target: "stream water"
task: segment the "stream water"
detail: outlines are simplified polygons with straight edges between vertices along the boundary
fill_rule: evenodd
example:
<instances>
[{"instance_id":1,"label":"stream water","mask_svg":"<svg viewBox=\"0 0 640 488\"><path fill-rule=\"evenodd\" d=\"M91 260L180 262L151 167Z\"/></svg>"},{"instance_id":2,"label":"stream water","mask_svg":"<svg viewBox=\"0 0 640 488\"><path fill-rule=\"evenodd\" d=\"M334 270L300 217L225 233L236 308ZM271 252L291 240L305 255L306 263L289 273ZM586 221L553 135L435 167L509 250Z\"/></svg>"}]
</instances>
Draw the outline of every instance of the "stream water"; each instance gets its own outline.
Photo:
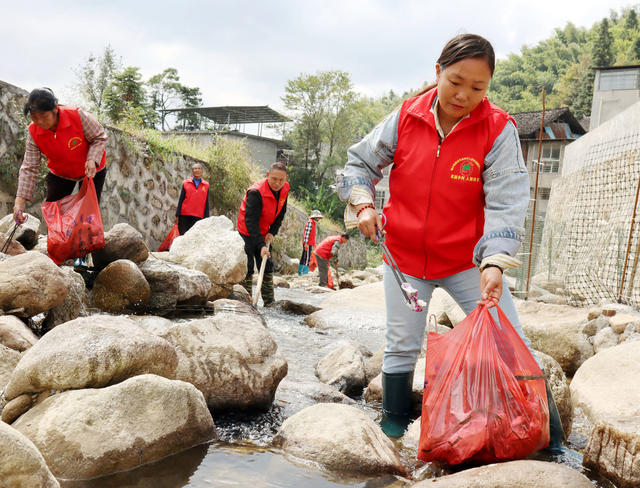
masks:
<instances>
[{"instance_id":1,"label":"stream water","mask_svg":"<svg viewBox=\"0 0 640 488\"><path fill-rule=\"evenodd\" d=\"M61 481L62 488L169 488L188 487L193 488L220 487L282 488L299 487L308 488L357 487L366 488L401 487L405 484L392 476L358 476L351 473L329 472L311 463L291 458L279 450L270 447L270 443L284 420L314 402L302 393L297 393L295 388L279 388L273 406L267 412L212 412L219 436L219 441L194 448L131 471L89 481ZM374 352L383 344L384 330L367 323L360 323L352 318L340 328L324 330L311 329L303 320L305 316L295 315L275 309L261 309L267 322L267 327L288 363L286 382L317 382L314 372L315 364L335 348L339 340L352 339L364 345ZM582 472L599 488L616 488L612 483L588 471L572 458L554 458L538 452L532 459L559 462ZM288 299L318 305L325 297L296 289L276 288L276 299ZM419 466L414 453L397 444L406 465L417 467L425 477L440 476L448 472L431 465ZM573 431L568 443L577 451L586 445L587 425L584 419L579 418L574 421ZM356 406L376 420L380 411L366 404L361 398L356 398Z\"/></svg>"}]
</instances>

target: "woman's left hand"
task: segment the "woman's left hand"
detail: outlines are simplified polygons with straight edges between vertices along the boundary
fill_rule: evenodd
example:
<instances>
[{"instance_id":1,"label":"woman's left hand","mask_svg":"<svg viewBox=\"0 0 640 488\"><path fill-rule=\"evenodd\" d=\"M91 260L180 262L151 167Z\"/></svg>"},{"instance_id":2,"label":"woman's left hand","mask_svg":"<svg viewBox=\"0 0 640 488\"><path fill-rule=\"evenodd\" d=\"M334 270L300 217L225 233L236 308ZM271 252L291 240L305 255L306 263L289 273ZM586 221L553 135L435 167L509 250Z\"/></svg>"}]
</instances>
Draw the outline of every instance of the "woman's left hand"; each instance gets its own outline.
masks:
<instances>
[{"instance_id":1,"label":"woman's left hand","mask_svg":"<svg viewBox=\"0 0 640 488\"><path fill-rule=\"evenodd\" d=\"M502 278L503 278L501 269L492 266L490 267L486 267L481 273L480 287L481 289L481 300L478 304L484 303L490 308L494 306L500 299L502 294L503 282ZM495 302L491 300L495 298Z\"/></svg>"},{"instance_id":2,"label":"woman's left hand","mask_svg":"<svg viewBox=\"0 0 640 488\"><path fill-rule=\"evenodd\" d=\"M96 172L96 166L94 162L92 161L87 160L85 164L85 173L87 177L92 178L95 176Z\"/></svg>"}]
</instances>

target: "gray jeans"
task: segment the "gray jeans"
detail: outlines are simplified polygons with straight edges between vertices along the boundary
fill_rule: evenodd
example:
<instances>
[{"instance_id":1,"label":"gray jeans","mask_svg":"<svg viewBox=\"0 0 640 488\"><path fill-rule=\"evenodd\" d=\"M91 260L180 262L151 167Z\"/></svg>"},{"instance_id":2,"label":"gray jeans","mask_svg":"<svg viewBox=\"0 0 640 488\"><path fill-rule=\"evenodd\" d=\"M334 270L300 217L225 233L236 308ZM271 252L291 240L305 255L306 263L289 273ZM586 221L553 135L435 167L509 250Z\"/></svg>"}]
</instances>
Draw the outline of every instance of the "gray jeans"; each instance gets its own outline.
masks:
<instances>
[{"instance_id":1,"label":"gray jeans","mask_svg":"<svg viewBox=\"0 0 640 488\"><path fill-rule=\"evenodd\" d=\"M315 254L318 271L319 277L319 286L327 287L328 282L329 260L327 260Z\"/></svg>"},{"instance_id":2,"label":"gray jeans","mask_svg":"<svg viewBox=\"0 0 640 488\"><path fill-rule=\"evenodd\" d=\"M386 342L382 369L386 373L397 373L413 371L423 340L427 316L427 309L423 312L415 312L406 305L400 288L392 274L391 268L385 262L383 275L386 306ZM406 275L407 282L418 291L418 297L428 303L436 285L447 291L468 315L476 306L480 296L480 271L475 267L441 279L425 280ZM503 294L498 304L525 343L531 350L530 341L524 333L520 324L512 297L506 283L503 278ZM494 307L491 312L495 320L499 320Z\"/></svg>"}]
</instances>

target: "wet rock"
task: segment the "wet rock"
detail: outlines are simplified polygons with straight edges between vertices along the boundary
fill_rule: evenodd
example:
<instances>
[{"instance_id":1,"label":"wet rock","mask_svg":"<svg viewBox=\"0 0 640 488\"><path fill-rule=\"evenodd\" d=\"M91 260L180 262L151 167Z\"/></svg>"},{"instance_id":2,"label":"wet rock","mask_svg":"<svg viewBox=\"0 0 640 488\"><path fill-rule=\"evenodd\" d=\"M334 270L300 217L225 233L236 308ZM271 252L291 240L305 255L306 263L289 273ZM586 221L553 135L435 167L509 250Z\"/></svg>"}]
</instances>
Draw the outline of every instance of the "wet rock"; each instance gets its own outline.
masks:
<instances>
[{"instance_id":1,"label":"wet rock","mask_svg":"<svg viewBox=\"0 0 640 488\"><path fill-rule=\"evenodd\" d=\"M0 478L3 488L23 488L27 487L50 488L59 488L59 484L47 466L42 455L31 441L21 433L4 422L0 422L0 460Z\"/></svg>"},{"instance_id":2,"label":"wet rock","mask_svg":"<svg viewBox=\"0 0 640 488\"><path fill-rule=\"evenodd\" d=\"M140 269L131 261L122 259L113 262L101 271L96 278L93 288L93 301L95 306L106 312L117 313L122 313L127 311L143 309L149 299L151 292L150 287Z\"/></svg>"},{"instance_id":3,"label":"wet rock","mask_svg":"<svg viewBox=\"0 0 640 488\"><path fill-rule=\"evenodd\" d=\"M242 301L227 299L218 299L213 302L214 312L216 314L221 313L225 313L239 315L249 315L260 320L264 327L268 325L262 314L259 313L255 307ZM242 320L240 316L238 320Z\"/></svg>"},{"instance_id":4,"label":"wet rock","mask_svg":"<svg viewBox=\"0 0 640 488\"><path fill-rule=\"evenodd\" d=\"M557 361L550 356L539 351L534 352L540 362L551 391L558 410L566 437L568 437L572 431L573 415L573 405L569 385L566 377L561 367Z\"/></svg>"},{"instance_id":5,"label":"wet rock","mask_svg":"<svg viewBox=\"0 0 640 488\"><path fill-rule=\"evenodd\" d=\"M329 469L367 473L389 473L406 474L398 453L392 442L368 416L356 408L340 404L325 403L309 407L290 417L283 423L273 442L275 446L294 456L322 464Z\"/></svg>"},{"instance_id":6,"label":"wet rock","mask_svg":"<svg viewBox=\"0 0 640 488\"><path fill-rule=\"evenodd\" d=\"M356 401L345 395L335 388L323 383L316 381L296 381L285 378L280 383L276 392L275 403L284 408L284 417L289 417L306 407L319 403L341 403L349 405L355 405Z\"/></svg>"},{"instance_id":7,"label":"wet rock","mask_svg":"<svg viewBox=\"0 0 640 488\"><path fill-rule=\"evenodd\" d=\"M134 375L152 373L171 378L176 374L177 356L174 347L165 340L145 331L134 322L124 317L103 315L89 316L61 324L43 336L35 345L25 352L15 369L10 381L5 390L5 397L10 400L23 393L40 392L50 389L59 390L86 388L97 388L122 381Z\"/></svg>"},{"instance_id":8,"label":"wet rock","mask_svg":"<svg viewBox=\"0 0 640 488\"><path fill-rule=\"evenodd\" d=\"M224 298L228 297L232 290L233 286L245 278L247 271L247 259L244 250L244 242L238 233L233 227L233 223L226 216L217 216L199 220L189 231L175 239L170 249L168 259L173 262L205 273L210 278L212 285L209 295L209 299Z\"/></svg>"},{"instance_id":9,"label":"wet rock","mask_svg":"<svg viewBox=\"0 0 640 488\"><path fill-rule=\"evenodd\" d=\"M60 324L74 319L80 317L88 316L89 299L84 280L80 274L76 272L70 267L62 267L61 269L66 275L69 286L69 290L65 298L62 303L48 312L43 325L43 330L49 330Z\"/></svg>"},{"instance_id":10,"label":"wet rock","mask_svg":"<svg viewBox=\"0 0 640 488\"><path fill-rule=\"evenodd\" d=\"M37 337L21 320L14 316L10 315L0 316L0 344L1 344L16 351L24 351L29 348L38 341Z\"/></svg>"},{"instance_id":11,"label":"wet rock","mask_svg":"<svg viewBox=\"0 0 640 488\"><path fill-rule=\"evenodd\" d=\"M291 300L277 300L274 305L284 311L300 315L309 315L317 311L321 310L321 308L307 303L302 302L298 302Z\"/></svg>"},{"instance_id":12,"label":"wet rock","mask_svg":"<svg viewBox=\"0 0 640 488\"><path fill-rule=\"evenodd\" d=\"M194 384L204 395L208 405L214 409L226 409L267 408L271 405L278 385L287 372L287 362L277 350L277 345L259 319L251 314L234 314L223 312L211 317L186 323L177 324L162 336L176 347L179 360L175 378Z\"/></svg>"},{"instance_id":13,"label":"wet rock","mask_svg":"<svg viewBox=\"0 0 640 488\"><path fill-rule=\"evenodd\" d=\"M458 473L422 481L414 485L413 488L503 488L507 487L530 488L550 487L557 488L594 488L587 477L572 468L557 463L529 460L520 460L493 464L465 470Z\"/></svg>"},{"instance_id":14,"label":"wet rock","mask_svg":"<svg viewBox=\"0 0 640 488\"><path fill-rule=\"evenodd\" d=\"M365 360L373 355L366 347L352 341L344 341L332 352L318 362L315 369L315 373L320 381L334 387L346 395L355 395L361 392L366 383Z\"/></svg>"},{"instance_id":15,"label":"wet rock","mask_svg":"<svg viewBox=\"0 0 640 488\"><path fill-rule=\"evenodd\" d=\"M29 251L0 262L0 308L6 312L12 310L20 310L13 314L23 317L30 317L49 310L59 305L65 298L69 288L65 274L54 264L52 260L38 252Z\"/></svg>"},{"instance_id":16,"label":"wet rock","mask_svg":"<svg viewBox=\"0 0 640 488\"><path fill-rule=\"evenodd\" d=\"M518 302L518 315L524 331L532 343L532 347L553 357L561 366L566 375L572 376L582 363L594 354L593 347L588 341L586 335L580 331L586 321L588 312L584 309L560 305L545 304L527 301Z\"/></svg>"},{"instance_id":17,"label":"wet rock","mask_svg":"<svg viewBox=\"0 0 640 488\"><path fill-rule=\"evenodd\" d=\"M27 220L18 227L13 237L13 239L22 245L26 250L30 250L37 244L39 235L40 220L30 214L26 213ZM13 214L10 214L0 219L0 233L1 233L8 237L14 228Z\"/></svg>"},{"instance_id":18,"label":"wet rock","mask_svg":"<svg viewBox=\"0 0 640 488\"><path fill-rule=\"evenodd\" d=\"M587 445L584 451L583 464L587 467L599 472L612 481L620 488L635 488L640 486L640 420L633 422L597 422L591 431Z\"/></svg>"},{"instance_id":19,"label":"wet rock","mask_svg":"<svg viewBox=\"0 0 640 488\"><path fill-rule=\"evenodd\" d=\"M92 257L96 268L100 269L104 268L111 263L124 258L137 264L143 262L148 258L149 250L145 242L141 233L127 223L120 223L115 225L104 235L105 239L105 248L92 252Z\"/></svg>"},{"instance_id":20,"label":"wet rock","mask_svg":"<svg viewBox=\"0 0 640 488\"><path fill-rule=\"evenodd\" d=\"M640 481L640 412L640 387L638 381L640 374L640 342L627 342L600 352L585 362L576 373L570 386L574 406L580 408L593 426L585 453L585 463L617 481L617 487L636 487Z\"/></svg>"},{"instance_id":21,"label":"wet rock","mask_svg":"<svg viewBox=\"0 0 640 488\"><path fill-rule=\"evenodd\" d=\"M201 393L190 384L153 375L140 375L106 388L68 391L52 396L33 408L14 423L14 427L32 441L40 450L55 475L61 478L86 479L130 469L162 458L216 438L216 432L213 420Z\"/></svg>"},{"instance_id":22,"label":"wet rock","mask_svg":"<svg viewBox=\"0 0 640 488\"><path fill-rule=\"evenodd\" d=\"M211 287L211 282L207 275L199 271L158 259L150 258L143 262L139 267L150 287L151 295L145 307L149 310L173 308L178 304L187 303L191 305L205 304Z\"/></svg>"}]
</instances>

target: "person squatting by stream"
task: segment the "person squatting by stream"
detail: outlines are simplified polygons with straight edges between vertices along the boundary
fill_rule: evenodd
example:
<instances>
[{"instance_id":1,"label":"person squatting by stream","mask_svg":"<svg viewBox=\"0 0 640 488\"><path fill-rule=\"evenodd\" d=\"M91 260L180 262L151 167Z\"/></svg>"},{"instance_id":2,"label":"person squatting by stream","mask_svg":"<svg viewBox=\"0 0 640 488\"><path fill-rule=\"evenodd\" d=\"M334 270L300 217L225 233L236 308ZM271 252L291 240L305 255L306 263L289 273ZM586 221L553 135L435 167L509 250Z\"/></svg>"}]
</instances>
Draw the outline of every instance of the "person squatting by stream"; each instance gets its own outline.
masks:
<instances>
[{"instance_id":1,"label":"person squatting by stream","mask_svg":"<svg viewBox=\"0 0 640 488\"><path fill-rule=\"evenodd\" d=\"M286 212L287 200L290 186L287 181L287 167L281 162L274 162L264 179L255 183L248 188L241 204L236 225L239 232L245 243L244 248L247 258L247 274L241 284L251 296L254 265L259 269L263 259L267 259L261 291L264 306L269 306L274 302L273 263L270 253L270 246L281 225Z\"/></svg>"},{"instance_id":2,"label":"person squatting by stream","mask_svg":"<svg viewBox=\"0 0 640 488\"><path fill-rule=\"evenodd\" d=\"M42 154L48 158L48 172L45 179L47 188L46 202L54 202L72 194L77 183L81 185L84 177L93 178L97 197L99 203L106 173L106 154L105 149L108 138L102 125L91 115L79 108L60 106L53 92L48 87L31 90L24 108L25 116L30 115L32 122L29 126L26 137L24 159L19 171L19 177L13 212L15 222L21 224L25 222L24 208L26 201L32 199L39 174ZM86 257L77 258L73 266L77 269L88 269Z\"/></svg>"},{"instance_id":3,"label":"person squatting by stream","mask_svg":"<svg viewBox=\"0 0 640 488\"><path fill-rule=\"evenodd\" d=\"M327 237L320 243L314 252L317 264L319 277L319 286L328 286L328 279L329 267L331 262L337 270L338 263L337 256L341 245L345 243L349 239L349 235L346 232L341 234Z\"/></svg>"},{"instance_id":4,"label":"person squatting by stream","mask_svg":"<svg viewBox=\"0 0 640 488\"><path fill-rule=\"evenodd\" d=\"M436 82L402 104L359 142L348 149L348 161L337 181L339 197L348 203L345 213L345 223L348 229L357 226L364 235L377 243L377 232L383 228L382 218L374 208L375 185L382 179L382 169L390 165L389 199L384 208L387 223L384 229L386 245L412 287L418 290L419 298L428 303L435 287L443 287L468 315L480 301L499 300L499 305L529 348L530 342L523 332L510 292L504 281L503 270L521 264L515 258L524 234L523 226L529 199L529 176L523 159L515 123L510 115L488 101L485 95L493 75L495 60L493 48L487 40L475 34L461 34L447 42L435 66ZM417 313L406 306L400 288L394 280L389 263L385 261L383 274L386 304L386 341L382 371L383 401L382 429L391 437L401 437L409 422L413 372L423 339L427 310ZM562 449L564 434L556 407L547 384L550 418L550 448Z\"/></svg>"}]
</instances>

